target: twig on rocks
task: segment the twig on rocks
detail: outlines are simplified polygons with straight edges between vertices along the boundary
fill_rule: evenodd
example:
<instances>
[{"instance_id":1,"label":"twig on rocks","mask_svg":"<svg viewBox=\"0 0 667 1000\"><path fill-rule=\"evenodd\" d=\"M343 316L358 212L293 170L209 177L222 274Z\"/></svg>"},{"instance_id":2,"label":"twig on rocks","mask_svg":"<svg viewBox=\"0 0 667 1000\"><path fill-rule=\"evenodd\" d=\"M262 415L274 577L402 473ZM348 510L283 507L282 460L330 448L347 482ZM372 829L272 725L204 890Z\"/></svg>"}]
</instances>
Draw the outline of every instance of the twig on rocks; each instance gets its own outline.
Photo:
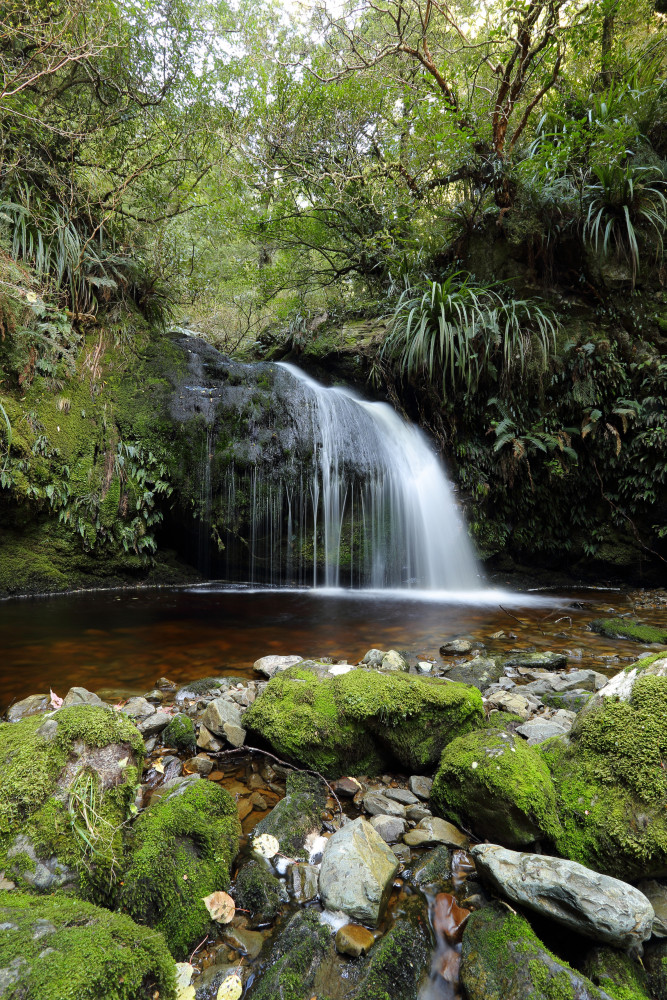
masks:
<instances>
[{"instance_id":1,"label":"twig on rocks","mask_svg":"<svg viewBox=\"0 0 667 1000\"><path fill-rule=\"evenodd\" d=\"M209 936L207 932L207 934L202 940L196 947L191 954L189 958L189 963L191 964L193 958L200 949L206 942Z\"/></svg>"},{"instance_id":2,"label":"twig on rocks","mask_svg":"<svg viewBox=\"0 0 667 1000\"><path fill-rule=\"evenodd\" d=\"M286 761L279 758L270 752L254 747L244 745L243 747L214 752L209 752L211 756L222 757L236 755L246 753L258 753L270 758L281 765L303 773L313 774L323 781L337 804L338 813L342 818L343 812L341 803L333 788L322 774L312 769L308 769L300 768Z\"/></svg>"}]
</instances>

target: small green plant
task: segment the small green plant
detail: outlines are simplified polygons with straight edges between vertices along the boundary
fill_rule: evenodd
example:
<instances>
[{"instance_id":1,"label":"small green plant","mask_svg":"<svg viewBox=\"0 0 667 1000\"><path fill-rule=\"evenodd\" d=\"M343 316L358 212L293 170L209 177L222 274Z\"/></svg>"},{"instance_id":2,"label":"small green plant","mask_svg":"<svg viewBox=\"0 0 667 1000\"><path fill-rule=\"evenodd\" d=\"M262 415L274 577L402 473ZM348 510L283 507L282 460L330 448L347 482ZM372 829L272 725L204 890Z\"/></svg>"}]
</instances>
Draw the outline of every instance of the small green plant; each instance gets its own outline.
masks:
<instances>
[{"instance_id":1,"label":"small green plant","mask_svg":"<svg viewBox=\"0 0 667 1000\"><path fill-rule=\"evenodd\" d=\"M424 372L433 380L439 376L442 382L442 392L445 399L449 389L464 388L469 392L474 390L483 374L497 377L500 369L507 376L516 369L522 373L537 349L544 370L556 336L556 321L538 301L520 300L502 296L495 286L474 284L471 275L456 271L442 282L428 281L423 291L409 286L399 298L382 352L397 359L402 370L409 375Z\"/></svg>"}]
</instances>

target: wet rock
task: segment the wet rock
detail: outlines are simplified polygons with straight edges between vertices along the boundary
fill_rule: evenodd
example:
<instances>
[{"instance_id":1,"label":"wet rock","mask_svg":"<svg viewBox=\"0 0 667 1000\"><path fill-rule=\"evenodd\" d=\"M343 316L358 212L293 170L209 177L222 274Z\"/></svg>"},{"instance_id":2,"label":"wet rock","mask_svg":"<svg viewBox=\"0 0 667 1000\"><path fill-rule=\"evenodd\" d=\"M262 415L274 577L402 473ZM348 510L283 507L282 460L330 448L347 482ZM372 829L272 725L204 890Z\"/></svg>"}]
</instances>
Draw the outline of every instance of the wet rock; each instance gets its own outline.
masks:
<instances>
[{"instance_id":1,"label":"wet rock","mask_svg":"<svg viewBox=\"0 0 667 1000\"><path fill-rule=\"evenodd\" d=\"M361 663L369 667L378 669L382 666L382 662L387 652L373 648L368 651L364 656Z\"/></svg>"},{"instance_id":2,"label":"wet rock","mask_svg":"<svg viewBox=\"0 0 667 1000\"><path fill-rule=\"evenodd\" d=\"M224 748L224 741L215 736L205 725L201 724L199 730L197 737L197 746L204 750L211 752L218 752Z\"/></svg>"},{"instance_id":3,"label":"wet rock","mask_svg":"<svg viewBox=\"0 0 667 1000\"><path fill-rule=\"evenodd\" d=\"M473 649L473 642L465 639L458 639L456 640L452 640L442 645L439 650L440 654L444 656L465 654L469 652Z\"/></svg>"},{"instance_id":4,"label":"wet rock","mask_svg":"<svg viewBox=\"0 0 667 1000\"><path fill-rule=\"evenodd\" d=\"M19 701L10 706L7 712L7 721L14 724L22 719L48 710L50 703L50 695L46 694L35 694Z\"/></svg>"},{"instance_id":5,"label":"wet rock","mask_svg":"<svg viewBox=\"0 0 667 1000\"><path fill-rule=\"evenodd\" d=\"M418 803L418 797L408 790L403 788L392 788L390 787L385 789L384 794L386 797L396 801L404 805L410 805Z\"/></svg>"},{"instance_id":6,"label":"wet rock","mask_svg":"<svg viewBox=\"0 0 667 1000\"><path fill-rule=\"evenodd\" d=\"M358 792L363 790L363 786L356 778L348 777L344 777L335 781L332 786L337 795L344 798L353 798Z\"/></svg>"},{"instance_id":7,"label":"wet rock","mask_svg":"<svg viewBox=\"0 0 667 1000\"><path fill-rule=\"evenodd\" d=\"M125 714L134 720L142 720L153 714L156 710L154 705L145 698L137 696L129 699L122 709Z\"/></svg>"},{"instance_id":8,"label":"wet rock","mask_svg":"<svg viewBox=\"0 0 667 1000\"><path fill-rule=\"evenodd\" d=\"M428 975L431 959L430 940L426 909L419 898L411 897L404 905L393 926L374 946L365 960L353 995L356 1000L414 1000L418 995Z\"/></svg>"},{"instance_id":9,"label":"wet rock","mask_svg":"<svg viewBox=\"0 0 667 1000\"><path fill-rule=\"evenodd\" d=\"M593 871L575 862L546 856L514 852L497 845L477 845L470 850L480 875L505 897L567 927L577 933L625 949L641 946L650 936L654 913L648 898L628 884Z\"/></svg>"},{"instance_id":10,"label":"wet rock","mask_svg":"<svg viewBox=\"0 0 667 1000\"><path fill-rule=\"evenodd\" d=\"M384 671L398 671L405 672L409 671L409 663L397 650L389 650L382 659L381 668Z\"/></svg>"},{"instance_id":11,"label":"wet rock","mask_svg":"<svg viewBox=\"0 0 667 1000\"><path fill-rule=\"evenodd\" d=\"M171 715L158 711L137 724L137 727L142 736L149 737L161 732L164 730L171 720Z\"/></svg>"},{"instance_id":12,"label":"wet rock","mask_svg":"<svg viewBox=\"0 0 667 1000\"><path fill-rule=\"evenodd\" d=\"M313 833L319 833L321 813L325 806L328 792L326 785L317 777L301 773L291 773L286 780L286 795L276 805L269 814L260 821L253 830L255 835L267 833L278 838L281 852L293 858L308 860L308 853L305 848L306 839Z\"/></svg>"},{"instance_id":13,"label":"wet rock","mask_svg":"<svg viewBox=\"0 0 667 1000\"><path fill-rule=\"evenodd\" d=\"M443 843L436 847L417 862L412 870L412 881L420 885L432 885L437 882L445 882L450 878L452 871L452 860L451 855Z\"/></svg>"},{"instance_id":14,"label":"wet rock","mask_svg":"<svg viewBox=\"0 0 667 1000\"><path fill-rule=\"evenodd\" d=\"M420 775L414 775L410 777L408 782L409 788L420 800L429 800L433 783L433 779Z\"/></svg>"},{"instance_id":15,"label":"wet rock","mask_svg":"<svg viewBox=\"0 0 667 1000\"><path fill-rule=\"evenodd\" d=\"M637 885L637 889L647 897L654 911L654 918L652 928L652 933L654 937L667 938L667 885L656 880L641 880Z\"/></svg>"},{"instance_id":16,"label":"wet rock","mask_svg":"<svg viewBox=\"0 0 667 1000\"><path fill-rule=\"evenodd\" d=\"M417 804L407 808L406 815L408 819L418 823L423 819L431 815L432 815L431 810L422 803Z\"/></svg>"},{"instance_id":17,"label":"wet rock","mask_svg":"<svg viewBox=\"0 0 667 1000\"><path fill-rule=\"evenodd\" d=\"M222 727L224 735L227 741L232 747L237 748L241 747L245 743L246 735L246 730L242 728L242 727L231 722L224 722Z\"/></svg>"},{"instance_id":18,"label":"wet rock","mask_svg":"<svg viewBox=\"0 0 667 1000\"><path fill-rule=\"evenodd\" d=\"M382 792L372 790L365 793L362 800L364 810L371 816L381 815L399 817L405 817L406 811L405 806L389 798Z\"/></svg>"},{"instance_id":19,"label":"wet rock","mask_svg":"<svg viewBox=\"0 0 667 1000\"><path fill-rule=\"evenodd\" d=\"M93 705L102 706L108 708L98 695L82 687L74 687L70 689L64 699L61 708L67 708L78 705Z\"/></svg>"},{"instance_id":20,"label":"wet rock","mask_svg":"<svg viewBox=\"0 0 667 1000\"><path fill-rule=\"evenodd\" d=\"M241 728L241 713L237 705L223 697L217 697L207 705L201 719L202 724L213 734L219 736L225 736L224 724L229 724Z\"/></svg>"},{"instance_id":21,"label":"wet rock","mask_svg":"<svg viewBox=\"0 0 667 1000\"><path fill-rule=\"evenodd\" d=\"M296 913L279 936L272 950L264 971L253 987L253 1000L275 1000L282 997L292 1000L310 1000L313 996L324 995L328 985L326 976L322 974L321 990L315 987L320 985L317 974L324 973L328 959L333 949L333 944L328 928L321 923L315 910L307 909Z\"/></svg>"},{"instance_id":22,"label":"wet rock","mask_svg":"<svg viewBox=\"0 0 667 1000\"><path fill-rule=\"evenodd\" d=\"M398 869L398 862L392 851L368 822L362 818L358 818L337 831L328 841L323 854L319 883L322 900L329 909L341 910L360 921L376 926L382 914L391 890L393 878Z\"/></svg>"},{"instance_id":23,"label":"wet rock","mask_svg":"<svg viewBox=\"0 0 667 1000\"><path fill-rule=\"evenodd\" d=\"M538 668L557 671L562 670L567 666L567 656L563 653L557 653L550 651L535 651L531 652L519 650L512 650L503 660L503 667L526 668Z\"/></svg>"},{"instance_id":24,"label":"wet rock","mask_svg":"<svg viewBox=\"0 0 667 1000\"><path fill-rule=\"evenodd\" d=\"M451 944L461 943L463 930L471 911L458 905L456 898L450 893L437 893L435 898L432 919L433 926L436 933L440 934Z\"/></svg>"},{"instance_id":25,"label":"wet rock","mask_svg":"<svg viewBox=\"0 0 667 1000\"><path fill-rule=\"evenodd\" d=\"M162 736L165 746L172 747L181 753L193 756L196 751L197 742L193 722L191 718L183 713L178 713L172 717L170 721L164 730Z\"/></svg>"},{"instance_id":26,"label":"wet rock","mask_svg":"<svg viewBox=\"0 0 667 1000\"><path fill-rule=\"evenodd\" d=\"M197 773L203 776L208 775L213 769L213 761L209 758L203 755L199 755L185 761L184 766L186 770L192 773Z\"/></svg>"},{"instance_id":27,"label":"wet rock","mask_svg":"<svg viewBox=\"0 0 667 1000\"><path fill-rule=\"evenodd\" d=\"M303 657L295 655L269 655L260 658L253 663L253 670L270 679L278 672L280 672L303 661Z\"/></svg>"},{"instance_id":28,"label":"wet rock","mask_svg":"<svg viewBox=\"0 0 667 1000\"><path fill-rule=\"evenodd\" d=\"M466 924L463 936L460 975L468 1000L553 1000L557 997L575 997L579 1000L611 1000L608 994L602 991L583 975L575 971L551 953L536 936L525 919L497 903L472 913Z\"/></svg>"},{"instance_id":29,"label":"wet rock","mask_svg":"<svg viewBox=\"0 0 667 1000\"><path fill-rule=\"evenodd\" d=\"M444 749L432 791L431 802L436 812L471 830L481 839L492 839L513 847L526 845L536 840L561 833L556 807L556 797L550 773L538 750L528 746L522 738L499 729L488 729L478 731L453 741Z\"/></svg>"},{"instance_id":30,"label":"wet rock","mask_svg":"<svg viewBox=\"0 0 667 1000\"><path fill-rule=\"evenodd\" d=\"M421 660L417 662L417 669L420 673L425 674L431 673L435 665L429 661Z\"/></svg>"},{"instance_id":31,"label":"wet rock","mask_svg":"<svg viewBox=\"0 0 667 1000\"><path fill-rule=\"evenodd\" d=\"M338 952L344 954L357 958L366 954L370 951L375 942L375 937L368 929L358 924L348 924L337 931L335 939L335 945Z\"/></svg>"},{"instance_id":32,"label":"wet rock","mask_svg":"<svg viewBox=\"0 0 667 1000\"><path fill-rule=\"evenodd\" d=\"M448 679L462 683L473 685L481 691L485 691L490 685L500 680L503 675L503 667L499 661L489 657L477 656L469 661L455 666L447 672Z\"/></svg>"},{"instance_id":33,"label":"wet rock","mask_svg":"<svg viewBox=\"0 0 667 1000\"><path fill-rule=\"evenodd\" d=\"M529 746L541 743L552 737L566 734L572 728L572 720L560 719L553 718L549 719L538 717L529 720L517 727L516 731L526 738Z\"/></svg>"},{"instance_id":34,"label":"wet rock","mask_svg":"<svg viewBox=\"0 0 667 1000\"><path fill-rule=\"evenodd\" d=\"M390 844L396 842L401 839L407 828L407 821L403 818L397 816L385 815L373 815L370 821L371 825L382 838L385 841Z\"/></svg>"},{"instance_id":35,"label":"wet rock","mask_svg":"<svg viewBox=\"0 0 667 1000\"><path fill-rule=\"evenodd\" d=\"M452 847L462 847L468 844L468 837L459 830L452 824L443 819L433 816L429 816L420 821L416 829L423 831L429 835L430 839L427 843L437 843Z\"/></svg>"},{"instance_id":36,"label":"wet rock","mask_svg":"<svg viewBox=\"0 0 667 1000\"><path fill-rule=\"evenodd\" d=\"M165 692L156 688L152 690L147 692L146 692L144 696L146 700L156 705L160 705L165 701L167 697Z\"/></svg>"},{"instance_id":37,"label":"wet rock","mask_svg":"<svg viewBox=\"0 0 667 1000\"><path fill-rule=\"evenodd\" d=\"M319 870L316 866L305 863L299 863L289 867L287 875L290 891L295 900L302 904L310 901L316 898L319 892L318 879L319 881Z\"/></svg>"},{"instance_id":38,"label":"wet rock","mask_svg":"<svg viewBox=\"0 0 667 1000\"><path fill-rule=\"evenodd\" d=\"M288 901L287 893L282 882L272 874L267 865L263 860L252 859L241 868L236 880L235 891L236 902L238 906L250 912L250 917L253 927L269 923L276 917L280 910L282 905Z\"/></svg>"},{"instance_id":39,"label":"wet rock","mask_svg":"<svg viewBox=\"0 0 667 1000\"><path fill-rule=\"evenodd\" d=\"M581 969L594 984L614 998L628 998L628 1000L650 1000L646 973L641 964L622 952L608 947L597 947L587 954Z\"/></svg>"},{"instance_id":40,"label":"wet rock","mask_svg":"<svg viewBox=\"0 0 667 1000\"><path fill-rule=\"evenodd\" d=\"M264 938L262 934L256 931L238 927L225 927L223 938L224 942L235 950L246 956L251 960L258 956L264 943Z\"/></svg>"}]
</instances>

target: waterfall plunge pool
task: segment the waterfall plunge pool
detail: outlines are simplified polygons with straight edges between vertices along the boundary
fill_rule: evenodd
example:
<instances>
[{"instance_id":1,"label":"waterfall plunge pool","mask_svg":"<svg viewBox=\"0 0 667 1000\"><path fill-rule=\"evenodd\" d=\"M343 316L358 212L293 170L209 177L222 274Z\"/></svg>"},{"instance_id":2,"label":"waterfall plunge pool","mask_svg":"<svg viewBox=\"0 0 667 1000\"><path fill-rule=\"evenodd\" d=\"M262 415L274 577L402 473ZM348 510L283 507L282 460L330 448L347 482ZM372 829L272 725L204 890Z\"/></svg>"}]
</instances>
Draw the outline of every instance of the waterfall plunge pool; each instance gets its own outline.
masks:
<instances>
[{"instance_id":1,"label":"waterfall plunge pool","mask_svg":"<svg viewBox=\"0 0 667 1000\"><path fill-rule=\"evenodd\" d=\"M412 661L432 659L437 673L445 662L438 649L447 640L466 636L483 642L491 654L529 647L568 652L569 665L616 671L643 654L640 643L604 639L586 628L593 618L632 610L633 594L591 590L562 595L477 591L469 595L437 592L252 589L209 583L197 587L85 592L37 598L13 599L0 603L0 647L2 651L0 705L52 688L61 696L73 685L124 695L147 692L161 675L179 683L210 675L253 676L252 662L270 653L331 657L356 663L370 647L407 651ZM660 611L641 610L642 621L660 624Z\"/></svg>"}]
</instances>

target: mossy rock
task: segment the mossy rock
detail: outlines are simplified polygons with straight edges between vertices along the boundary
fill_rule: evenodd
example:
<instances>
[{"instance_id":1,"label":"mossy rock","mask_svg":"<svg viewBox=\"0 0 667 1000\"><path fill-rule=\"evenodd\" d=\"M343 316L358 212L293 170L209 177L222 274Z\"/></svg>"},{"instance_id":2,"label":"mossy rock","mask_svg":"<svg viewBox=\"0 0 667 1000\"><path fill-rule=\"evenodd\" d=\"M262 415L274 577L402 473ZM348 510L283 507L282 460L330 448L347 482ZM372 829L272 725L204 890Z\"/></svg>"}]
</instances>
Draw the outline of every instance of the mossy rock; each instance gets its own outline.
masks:
<instances>
[{"instance_id":1,"label":"mossy rock","mask_svg":"<svg viewBox=\"0 0 667 1000\"><path fill-rule=\"evenodd\" d=\"M62 895L37 897L13 891L0 893L0 991L6 1000L147 1000L159 994L160 1000L174 1000L176 995L175 964L161 935L136 924L126 915L115 913Z\"/></svg>"},{"instance_id":2,"label":"mossy rock","mask_svg":"<svg viewBox=\"0 0 667 1000\"><path fill-rule=\"evenodd\" d=\"M426 920L426 909L421 899L413 897L408 902L392 927L372 949L353 995L356 1000L413 1000L418 996L421 984L428 974L431 959L430 938Z\"/></svg>"},{"instance_id":3,"label":"mossy rock","mask_svg":"<svg viewBox=\"0 0 667 1000\"><path fill-rule=\"evenodd\" d=\"M590 629L610 639L621 638L628 639L642 643L658 643L667 644L667 629L646 625L623 618L615 618L611 619L598 619L590 622Z\"/></svg>"},{"instance_id":4,"label":"mossy rock","mask_svg":"<svg viewBox=\"0 0 667 1000\"><path fill-rule=\"evenodd\" d=\"M553 842L560 854L604 873L629 881L642 877L667 874L667 771L662 763L667 759L667 678L643 672L635 679L629 700L605 698L580 713L567 739L557 738L547 741L538 748L553 777L561 826Z\"/></svg>"},{"instance_id":5,"label":"mossy rock","mask_svg":"<svg viewBox=\"0 0 667 1000\"><path fill-rule=\"evenodd\" d=\"M145 747L140 733L126 716L98 706L82 705L63 708L51 714L28 717L17 723L0 725L0 769L3 776L3 795L0 804L0 867L22 887L46 891L65 885L96 901L106 899L112 890L114 873L123 854L122 829L131 813Z\"/></svg>"},{"instance_id":6,"label":"mossy rock","mask_svg":"<svg viewBox=\"0 0 667 1000\"><path fill-rule=\"evenodd\" d=\"M191 718L183 713L177 713L171 720L162 733L162 741L165 746L172 747L181 753L192 757L196 752L197 745L194 724Z\"/></svg>"},{"instance_id":7,"label":"mossy rock","mask_svg":"<svg viewBox=\"0 0 667 1000\"><path fill-rule=\"evenodd\" d=\"M648 990L647 974L642 966L624 953L609 947L597 947L588 954L583 965L583 971L590 980L608 994L614 1000L651 1000Z\"/></svg>"},{"instance_id":8,"label":"mossy rock","mask_svg":"<svg viewBox=\"0 0 667 1000\"><path fill-rule=\"evenodd\" d=\"M265 862L252 859L239 871L235 884L235 898L238 906L250 913L251 926L258 926L269 923L274 920L284 903L288 902L289 898L283 883L270 871Z\"/></svg>"},{"instance_id":9,"label":"mossy rock","mask_svg":"<svg viewBox=\"0 0 667 1000\"><path fill-rule=\"evenodd\" d=\"M319 833L321 825L321 813L325 807L328 791L324 782L316 776L303 773L296 773L287 775L286 784L286 796L254 827L253 835L270 834L279 841L281 852L293 858L307 860L309 854L304 848L306 838L313 832Z\"/></svg>"},{"instance_id":10,"label":"mossy rock","mask_svg":"<svg viewBox=\"0 0 667 1000\"><path fill-rule=\"evenodd\" d=\"M319 921L317 911L303 910L294 915L278 938L262 975L252 990L252 1000L309 1000L315 995L325 1000L327 993L329 966L328 961L333 951L333 945L329 929ZM326 971L321 972L322 984L318 979L318 974L324 964Z\"/></svg>"},{"instance_id":11,"label":"mossy rock","mask_svg":"<svg viewBox=\"0 0 667 1000\"><path fill-rule=\"evenodd\" d=\"M643 963L647 974L647 978L650 994L653 1000L667 1000L667 940L659 940L655 938L646 946L643 958Z\"/></svg>"},{"instance_id":12,"label":"mossy rock","mask_svg":"<svg viewBox=\"0 0 667 1000\"><path fill-rule=\"evenodd\" d=\"M498 903L472 913L464 929L460 977L468 1000L611 1000L609 995L550 952L536 936L528 923L523 917L504 908Z\"/></svg>"},{"instance_id":13,"label":"mossy rock","mask_svg":"<svg viewBox=\"0 0 667 1000\"><path fill-rule=\"evenodd\" d=\"M227 889L230 881L230 866L237 852L241 830L236 807L231 795L215 783L200 780L192 783L180 783L139 816L133 828L131 861L123 876L123 884L119 894L119 903L136 921L161 931L174 955L180 959L193 944L204 935L210 924L210 917L202 900L212 892Z\"/></svg>"},{"instance_id":14,"label":"mossy rock","mask_svg":"<svg viewBox=\"0 0 667 1000\"><path fill-rule=\"evenodd\" d=\"M541 839L555 837L559 831L555 794L549 770L536 750L519 737L500 729L484 729L455 740L444 750L431 792L431 803L439 814L464 828L473 830L478 837L511 847L521 847Z\"/></svg>"},{"instance_id":15,"label":"mossy rock","mask_svg":"<svg viewBox=\"0 0 667 1000\"><path fill-rule=\"evenodd\" d=\"M244 726L270 744L279 755L332 778L345 774L377 774L387 761L395 761L412 772L427 771L435 766L443 747L451 740L480 724L483 719L481 696L476 689L435 679L425 679L396 673L383 674L376 671L354 670L337 677L322 677L314 670L297 665L274 677L244 716Z\"/></svg>"},{"instance_id":16,"label":"mossy rock","mask_svg":"<svg viewBox=\"0 0 667 1000\"><path fill-rule=\"evenodd\" d=\"M421 886L437 883L443 883L451 879L452 869L452 861L449 849L444 845L439 845L420 858L411 869L404 873L405 877Z\"/></svg>"}]
</instances>

